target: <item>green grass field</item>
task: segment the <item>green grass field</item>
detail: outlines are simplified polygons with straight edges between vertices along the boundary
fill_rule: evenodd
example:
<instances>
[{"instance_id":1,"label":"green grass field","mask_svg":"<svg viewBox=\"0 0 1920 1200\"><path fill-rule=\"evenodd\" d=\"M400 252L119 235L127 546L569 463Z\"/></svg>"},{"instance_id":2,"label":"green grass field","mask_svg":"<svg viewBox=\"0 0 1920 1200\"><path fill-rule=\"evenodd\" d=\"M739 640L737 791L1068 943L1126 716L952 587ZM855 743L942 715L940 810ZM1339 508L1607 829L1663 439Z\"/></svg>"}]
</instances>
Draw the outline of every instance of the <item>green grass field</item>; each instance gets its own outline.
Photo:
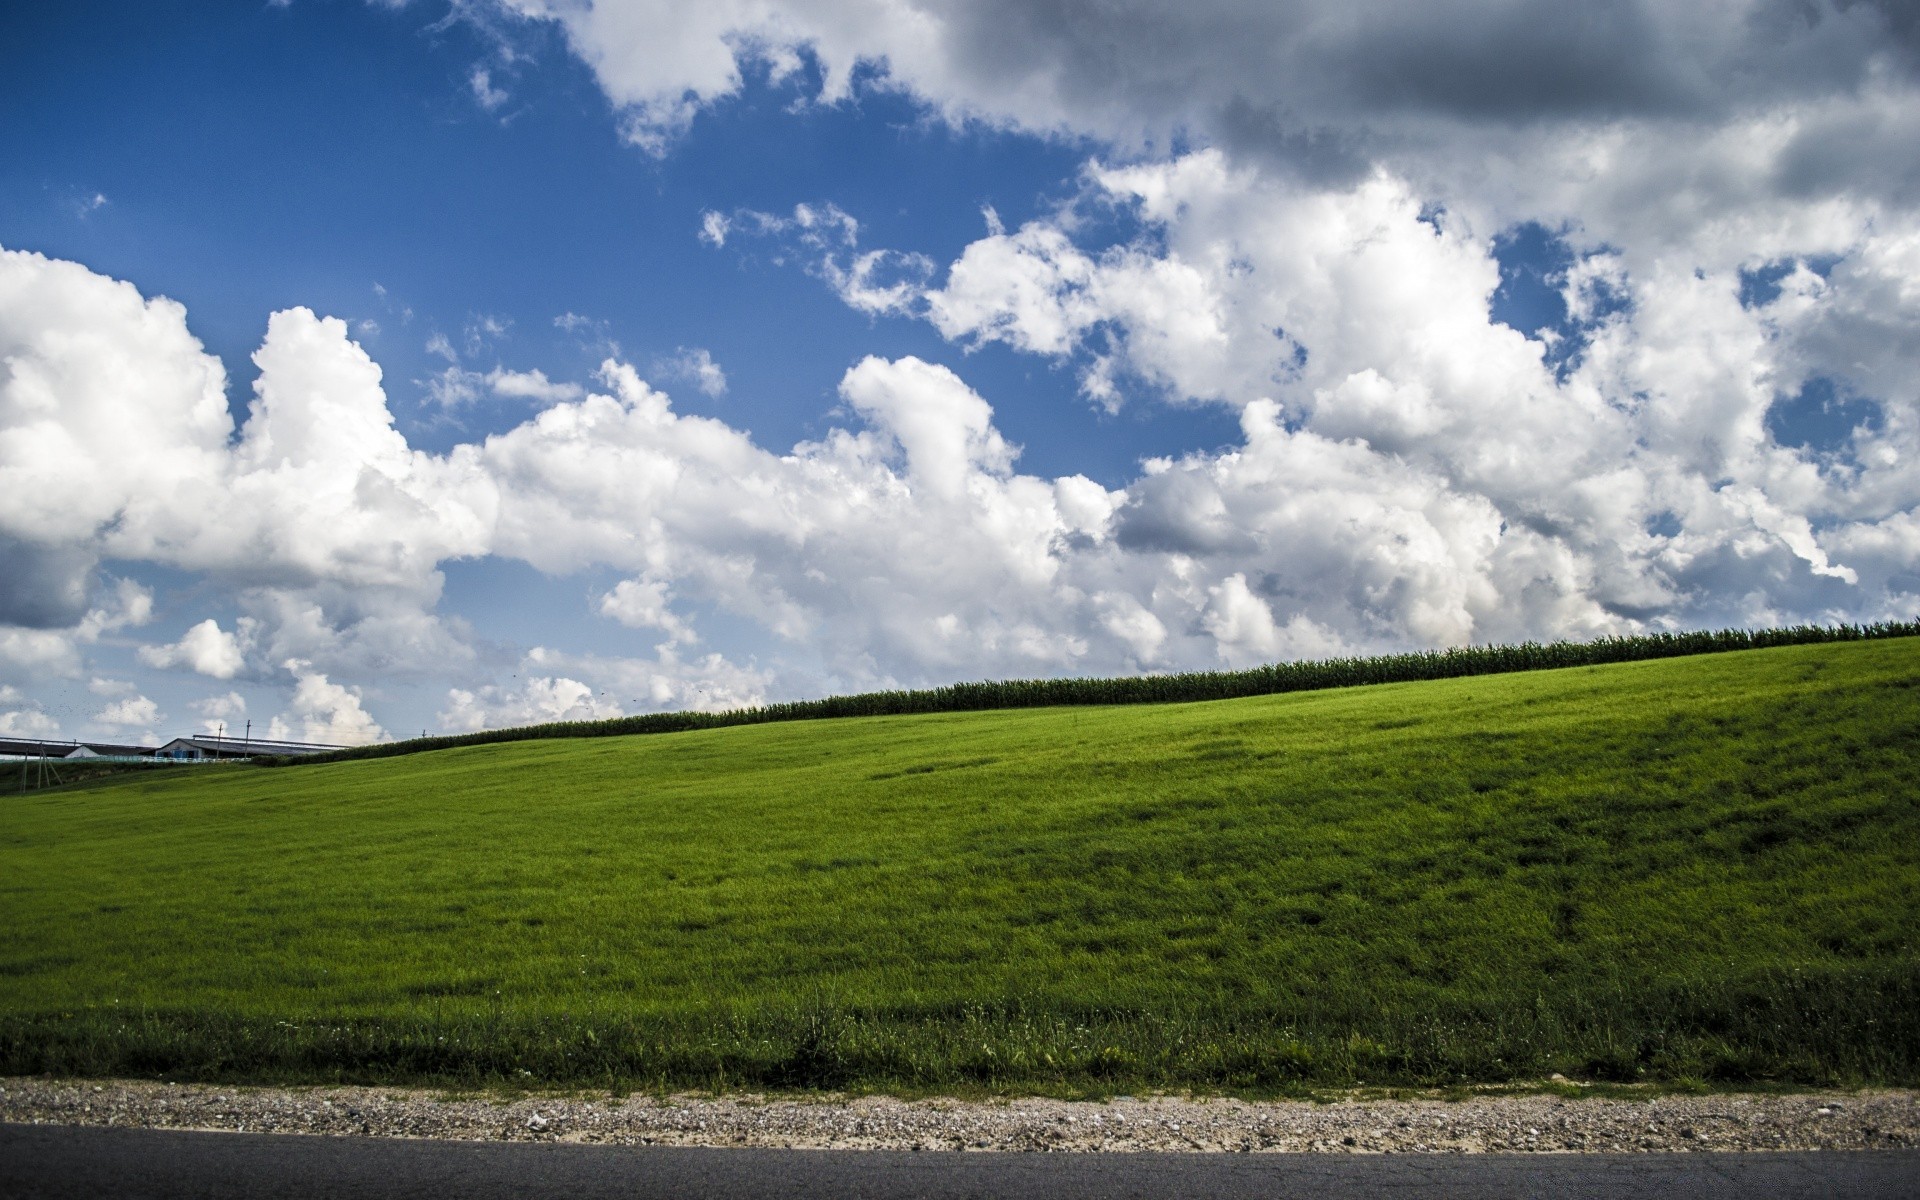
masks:
<instances>
[{"instance_id":1,"label":"green grass field","mask_svg":"<svg viewBox=\"0 0 1920 1200\"><path fill-rule=\"evenodd\" d=\"M1186 1087L1256 1093L1351 1085L1427 1085L1545 1078L1812 1084L1920 1082L1920 639L1909 638L1182 705L1051 709L805 722L636 737L524 742L293 768L210 767L148 774L0 801L0 1071L267 1080L1097 1092Z\"/></svg>"}]
</instances>

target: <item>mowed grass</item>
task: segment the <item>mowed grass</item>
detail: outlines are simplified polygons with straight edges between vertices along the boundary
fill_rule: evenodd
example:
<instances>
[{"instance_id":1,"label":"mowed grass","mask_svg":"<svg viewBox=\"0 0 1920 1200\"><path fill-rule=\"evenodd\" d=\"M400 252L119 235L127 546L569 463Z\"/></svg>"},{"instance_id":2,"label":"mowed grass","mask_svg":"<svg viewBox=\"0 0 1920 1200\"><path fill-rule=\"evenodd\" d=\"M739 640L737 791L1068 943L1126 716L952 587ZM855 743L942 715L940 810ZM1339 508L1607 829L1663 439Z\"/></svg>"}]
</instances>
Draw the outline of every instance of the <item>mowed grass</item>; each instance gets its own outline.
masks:
<instances>
[{"instance_id":1,"label":"mowed grass","mask_svg":"<svg viewBox=\"0 0 1920 1200\"><path fill-rule=\"evenodd\" d=\"M315 767L185 769L0 801L0 1070L222 1079L1088 1092L1502 1082L1546 1077L1821 1084L1920 1083L1920 639L1901 639L1183 705L1058 709L809 722L639 737L523 742Z\"/></svg>"}]
</instances>

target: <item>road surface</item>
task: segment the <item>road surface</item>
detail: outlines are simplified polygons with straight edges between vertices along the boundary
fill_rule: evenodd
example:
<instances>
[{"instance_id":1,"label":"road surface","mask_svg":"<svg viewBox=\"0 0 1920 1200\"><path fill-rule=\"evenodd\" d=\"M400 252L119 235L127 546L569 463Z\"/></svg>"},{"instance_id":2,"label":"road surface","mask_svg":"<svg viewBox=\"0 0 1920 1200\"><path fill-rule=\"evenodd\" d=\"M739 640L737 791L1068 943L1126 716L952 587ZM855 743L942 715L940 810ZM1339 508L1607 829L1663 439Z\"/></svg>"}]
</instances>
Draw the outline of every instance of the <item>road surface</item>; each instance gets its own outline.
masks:
<instances>
[{"instance_id":1,"label":"road surface","mask_svg":"<svg viewBox=\"0 0 1920 1200\"><path fill-rule=\"evenodd\" d=\"M636 1200L823 1196L865 1199L1006 1197L1012 1200L1105 1200L1122 1197L1315 1198L1323 1197L1556 1198L1752 1200L1757 1197L1920 1198L1920 1151L1486 1155L1074 1154L782 1150L464 1142L0 1124L0 1196L8 1200L85 1197L217 1200L265 1196L272 1200L555 1196Z\"/></svg>"}]
</instances>

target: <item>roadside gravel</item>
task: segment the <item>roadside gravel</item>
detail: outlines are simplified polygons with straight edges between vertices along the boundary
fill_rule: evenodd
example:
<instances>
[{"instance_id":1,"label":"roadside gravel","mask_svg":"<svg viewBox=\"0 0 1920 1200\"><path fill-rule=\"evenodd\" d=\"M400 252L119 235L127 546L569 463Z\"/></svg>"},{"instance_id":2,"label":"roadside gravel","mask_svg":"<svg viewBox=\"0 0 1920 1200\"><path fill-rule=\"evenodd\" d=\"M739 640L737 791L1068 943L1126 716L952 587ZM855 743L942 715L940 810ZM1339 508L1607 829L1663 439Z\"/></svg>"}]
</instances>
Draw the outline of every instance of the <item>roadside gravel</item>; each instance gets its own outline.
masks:
<instances>
[{"instance_id":1,"label":"roadside gravel","mask_svg":"<svg viewBox=\"0 0 1920 1200\"><path fill-rule=\"evenodd\" d=\"M674 1145L914 1150L1415 1153L1872 1149L1920 1147L1920 1092L1900 1090L1780 1095L1585 1097L1545 1094L1442 1100L1351 1099L1328 1103L1156 1097L1074 1102L1032 1098L1002 1101L724 1097L452 1097L428 1091L388 1088L243 1088L130 1081L81 1081L0 1078L0 1122L454 1139Z\"/></svg>"}]
</instances>

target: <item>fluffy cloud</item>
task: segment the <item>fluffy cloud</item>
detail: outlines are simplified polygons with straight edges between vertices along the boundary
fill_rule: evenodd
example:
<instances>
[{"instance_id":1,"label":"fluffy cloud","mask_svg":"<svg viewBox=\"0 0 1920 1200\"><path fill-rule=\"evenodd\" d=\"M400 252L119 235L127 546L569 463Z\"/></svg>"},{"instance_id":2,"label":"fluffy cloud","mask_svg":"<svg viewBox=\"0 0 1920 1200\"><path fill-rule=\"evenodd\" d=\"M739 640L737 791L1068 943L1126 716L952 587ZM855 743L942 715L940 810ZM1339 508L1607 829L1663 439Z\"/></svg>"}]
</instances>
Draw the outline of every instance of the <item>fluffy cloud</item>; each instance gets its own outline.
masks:
<instances>
[{"instance_id":1,"label":"fluffy cloud","mask_svg":"<svg viewBox=\"0 0 1920 1200\"><path fill-rule=\"evenodd\" d=\"M647 659L561 653L538 647L529 653L522 668L530 672L559 672L593 681L583 686L595 691L595 703L616 711L624 704L644 709L686 709L713 711L758 705L767 699L768 675L763 671L737 665L718 652L682 658L672 646L657 647L655 658Z\"/></svg>"},{"instance_id":2,"label":"fluffy cloud","mask_svg":"<svg viewBox=\"0 0 1920 1200\"><path fill-rule=\"evenodd\" d=\"M60 733L61 727L58 721L36 707L0 709L0 737L39 739L53 738Z\"/></svg>"},{"instance_id":3,"label":"fluffy cloud","mask_svg":"<svg viewBox=\"0 0 1920 1200\"><path fill-rule=\"evenodd\" d=\"M543 404L578 398L583 393L578 385L552 381L540 370L517 372L498 366L487 372L468 370L451 365L424 381L430 399L442 407L452 409L475 402L484 394L506 399L529 400ZM443 337L438 344L452 353Z\"/></svg>"},{"instance_id":4,"label":"fluffy cloud","mask_svg":"<svg viewBox=\"0 0 1920 1200\"><path fill-rule=\"evenodd\" d=\"M223 732L238 725L240 719L244 719L247 709L246 699L237 692L231 691L222 695L210 696L193 702L188 706L201 717L203 730L208 733Z\"/></svg>"},{"instance_id":5,"label":"fluffy cloud","mask_svg":"<svg viewBox=\"0 0 1920 1200\"><path fill-rule=\"evenodd\" d=\"M120 728L136 728L149 729L162 719L156 702L141 695L135 695L116 700L92 716L91 720L98 725Z\"/></svg>"},{"instance_id":6,"label":"fluffy cloud","mask_svg":"<svg viewBox=\"0 0 1920 1200\"><path fill-rule=\"evenodd\" d=\"M637 629L657 629L676 642L694 642L697 637L690 625L672 610L668 585L659 580L631 579L621 581L599 600L598 611L626 626Z\"/></svg>"},{"instance_id":7,"label":"fluffy cloud","mask_svg":"<svg viewBox=\"0 0 1920 1200\"><path fill-rule=\"evenodd\" d=\"M448 694L448 706L437 715L443 731L463 732L495 727L603 719L624 715L620 705L598 696L590 685L568 677L532 677L516 688L485 687L476 692L452 688Z\"/></svg>"},{"instance_id":8,"label":"fluffy cloud","mask_svg":"<svg viewBox=\"0 0 1920 1200\"><path fill-rule=\"evenodd\" d=\"M138 656L145 665L163 669L179 666L216 679L231 679L245 667L245 659L238 636L221 629L215 620L209 618L189 628L179 641L170 645L139 647Z\"/></svg>"},{"instance_id":9,"label":"fluffy cloud","mask_svg":"<svg viewBox=\"0 0 1920 1200\"><path fill-rule=\"evenodd\" d=\"M0 388L0 535L49 551L39 591L53 610L71 610L72 577L102 557L143 560L293 587L323 580L416 591L437 589L435 562L483 547L492 496L458 458L440 459L411 450L392 425L377 367L349 338L344 323L297 308L274 314L255 362L261 373L236 445L224 395L225 371L188 332L181 306L162 298L146 301L130 286L30 252L0 251L0 352L10 369Z\"/></svg>"},{"instance_id":10,"label":"fluffy cloud","mask_svg":"<svg viewBox=\"0 0 1920 1200\"><path fill-rule=\"evenodd\" d=\"M59 631L53 631L0 627L0 677L24 683L28 681L41 682L51 678L70 678L81 673L81 659L73 638Z\"/></svg>"},{"instance_id":11,"label":"fluffy cloud","mask_svg":"<svg viewBox=\"0 0 1920 1200\"><path fill-rule=\"evenodd\" d=\"M1081 364L1091 398L1117 404L1123 390L1258 410L1242 453L1150 475L1131 488L1121 541L1212 558L1261 541L1259 506L1284 494L1273 479L1247 494L1220 484L1249 474L1267 453L1293 453L1310 433L1330 443L1302 456L1284 490L1305 503L1314 476L1345 457L1354 470L1329 488L1347 506L1419 485L1449 510L1479 510L1479 520L1440 523L1455 566L1483 558L1475 543L1499 542L1469 574L1414 589L1464 588L1449 620L1411 622L1411 609L1388 623L1422 638L1593 632L1650 619L1694 623L1913 611L1915 588L1871 581L1835 553L1839 544L1901 545L1868 529L1904 527L1920 500L1914 343L1893 333L1920 316L1920 297L1894 283L1915 239L1915 222L1884 215L1820 276L1804 267L1813 247L1782 265L1777 296L1754 296L1752 267L1673 249L1644 261L1610 250L1577 254L1565 277L1568 327L1532 339L1491 319L1499 272L1490 243L1467 223L1433 215L1405 182L1381 175L1339 192L1235 169L1218 150L1169 162L1090 170L1086 205L1129 208L1147 227L1139 239L1091 251L1072 242L1073 213L1011 233L996 228L962 253L918 310L951 339L995 342ZM1844 444L1816 449L1778 438L1780 415L1808 379L1826 374L1874 396ZM1421 536L1385 513L1411 511L1395 500L1361 523L1414 546ZM1318 559L1352 580L1396 556L1381 550L1349 568ZM1858 319L1859 336L1809 354L1809 344ZM1465 599L1477 587L1502 597L1495 607ZM1351 637L1374 620L1333 622ZM1865 586L1837 592L1825 580Z\"/></svg>"},{"instance_id":12,"label":"fluffy cloud","mask_svg":"<svg viewBox=\"0 0 1920 1200\"><path fill-rule=\"evenodd\" d=\"M437 714L442 728L451 732L561 721L599 720L624 715L629 708L719 710L756 705L766 701L766 674L730 663L717 652L683 659L671 644L664 644L651 659L564 654L536 646L521 663L520 682L509 687L489 686L475 690L449 689L447 707Z\"/></svg>"},{"instance_id":13,"label":"fluffy cloud","mask_svg":"<svg viewBox=\"0 0 1920 1200\"><path fill-rule=\"evenodd\" d=\"M607 615L672 632L665 588L748 617L789 643L814 648L853 678L873 682L938 663L941 670L1068 664L1081 640L1056 619L1054 543L1071 532L1050 482L1011 473L1013 451L992 425L990 407L949 370L919 361L869 359L847 372L840 394L869 425L774 455L718 421L679 414L628 367L609 362L603 376L612 394L594 394L488 440L481 454L501 493L495 549L557 574L603 563L641 574L601 603ZM1102 519L1105 493L1083 479L1062 483L1081 519Z\"/></svg>"},{"instance_id":14,"label":"fluffy cloud","mask_svg":"<svg viewBox=\"0 0 1920 1200\"><path fill-rule=\"evenodd\" d=\"M289 710L271 719L266 737L273 740L295 740L323 744L358 745L385 739L386 733L362 706L362 694L359 688L333 683L324 675L306 670L308 664L296 659L284 664L297 679Z\"/></svg>"}]
</instances>

